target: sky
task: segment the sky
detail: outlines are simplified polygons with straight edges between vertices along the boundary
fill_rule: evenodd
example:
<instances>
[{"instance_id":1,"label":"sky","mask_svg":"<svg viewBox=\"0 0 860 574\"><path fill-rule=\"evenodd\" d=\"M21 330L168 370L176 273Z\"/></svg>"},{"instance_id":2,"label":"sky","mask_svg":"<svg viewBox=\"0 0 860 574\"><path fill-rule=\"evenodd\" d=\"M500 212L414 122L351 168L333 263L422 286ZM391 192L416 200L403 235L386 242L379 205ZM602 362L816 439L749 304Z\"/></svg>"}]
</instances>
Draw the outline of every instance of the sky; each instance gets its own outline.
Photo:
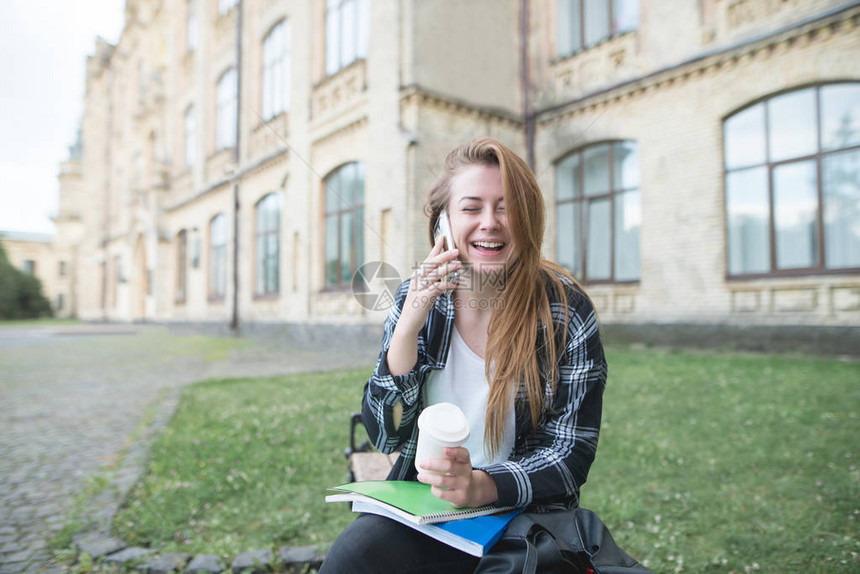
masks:
<instances>
[{"instance_id":1,"label":"sky","mask_svg":"<svg viewBox=\"0 0 860 574\"><path fill-rule=\"evenodd\" d=\"M0 0L0 21L4 25L0 38L0 189L0 231L22 231L54 234L55 228L50 216L56 215L58 206L58 171L61 162L68 158L68 148L73 142L83 110L86 56L94 53L96 36L100 36L115 44L118 40L123 26L124 0Z\"/></svg>"}]
</instances>

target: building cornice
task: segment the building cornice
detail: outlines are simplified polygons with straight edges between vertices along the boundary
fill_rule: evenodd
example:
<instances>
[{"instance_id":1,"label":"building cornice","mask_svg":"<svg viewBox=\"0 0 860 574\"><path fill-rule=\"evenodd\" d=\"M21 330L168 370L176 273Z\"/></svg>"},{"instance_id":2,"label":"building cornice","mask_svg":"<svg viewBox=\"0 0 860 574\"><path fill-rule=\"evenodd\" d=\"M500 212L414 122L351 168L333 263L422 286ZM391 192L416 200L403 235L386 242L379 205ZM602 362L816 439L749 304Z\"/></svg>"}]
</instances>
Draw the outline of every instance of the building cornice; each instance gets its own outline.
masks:
<instances>
[{"instance_id":1,"label":"building cornice","mask_svg":"<svg viewBox=\"0 0 860 574\"><path fill-rule=\"evenodd\" d=\"M231 184L238 183L247 176L252 174L286 156L290 150L290 146L285 146L249 165L229 177L218 180L199 192L170 206L164 208L165 212L170 213L196 201L216 190Z\"/></svg>"},{"instance_id":2,"label":"building cornice","mask_svg":"<svg viewBox=\"0 0 860 574\"><path fill-rule=\"evenodd\" d=\"M401 105L406 105L416 102L430 106L439 110L459 113L476 116L482 119L504 122L516 128L521 128L524 124L521 116L503 109L489 106L482 106L470 103L464 100L441 94L427 89L417 84L411 84L400 88L401 96Z\"/></svg>"},{"instance_id":3,"label":"building cornice","mask_svg":"<svg viewBox=\"0 0 860 574\"><path fill-rule=\"evenodd\" d=\"M846 33L860 26L860 1L856 1L818 14L769 33L763 34L698 54L688 59L638 77L605 87L570 100L535 112L539 124L557 123L583 111L593 109L611 102L672 86L679 82L714 71L726 70L752 58L767 57L783 48L787 48L799 43L821 41L841 32Z\"/></svg>"}]
</instances>

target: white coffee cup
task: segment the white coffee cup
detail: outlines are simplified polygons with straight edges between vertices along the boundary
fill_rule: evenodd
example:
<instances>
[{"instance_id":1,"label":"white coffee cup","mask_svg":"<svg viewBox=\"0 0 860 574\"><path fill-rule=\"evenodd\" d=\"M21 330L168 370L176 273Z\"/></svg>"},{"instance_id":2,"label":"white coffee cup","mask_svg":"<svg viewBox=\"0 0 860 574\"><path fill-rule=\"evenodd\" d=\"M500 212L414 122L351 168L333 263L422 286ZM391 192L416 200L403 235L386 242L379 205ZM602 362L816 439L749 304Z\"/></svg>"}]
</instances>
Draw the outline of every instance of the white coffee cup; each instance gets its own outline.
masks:
<instances>
[{"instance_id":1,"label":"white coffee cup","mask_svg":"<svg viewBox=\"0 0 860 574\"><path fill-rule=\"evenodd\" d=\"M425 408L420 415L418 420L419 434L415 463L416 469L420 472L434 472L428 470L426 471L419 466L420 461L447 458L444 451L445 447L458 447L463 445L469 437L470 433L469 424L463 411L457 406L451 403L444 402L435 404Z\"/></svg>"}]
</instances>

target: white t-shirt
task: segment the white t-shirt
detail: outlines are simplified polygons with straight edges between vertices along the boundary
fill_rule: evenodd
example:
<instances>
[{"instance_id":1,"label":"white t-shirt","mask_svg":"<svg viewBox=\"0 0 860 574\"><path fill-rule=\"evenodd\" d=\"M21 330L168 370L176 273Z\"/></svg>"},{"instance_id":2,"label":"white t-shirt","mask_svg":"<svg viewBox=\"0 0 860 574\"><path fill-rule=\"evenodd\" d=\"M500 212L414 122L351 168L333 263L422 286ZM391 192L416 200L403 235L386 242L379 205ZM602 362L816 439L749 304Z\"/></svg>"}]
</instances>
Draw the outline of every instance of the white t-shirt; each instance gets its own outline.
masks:
<instances>
[{"instance_id":1,"label":"white t-shirt","mask_svg":"<svg viewBox=\"0 0 860 574\"><path fill-rule=\"evenodd\" d=\"M445 402L454 403L462 409L470 425L470 437L463 446L469 450L472 467L481 467L507 460L513 448L515 437L515 419L513 403L505 418L501 442L495 456L491 461L484 449L486 407L489 393L489 385L485 375L485 360L473 352L454 327L445 369L432 371L425 382L424 390L425 406Z\"/></svg>"}]
</instances>

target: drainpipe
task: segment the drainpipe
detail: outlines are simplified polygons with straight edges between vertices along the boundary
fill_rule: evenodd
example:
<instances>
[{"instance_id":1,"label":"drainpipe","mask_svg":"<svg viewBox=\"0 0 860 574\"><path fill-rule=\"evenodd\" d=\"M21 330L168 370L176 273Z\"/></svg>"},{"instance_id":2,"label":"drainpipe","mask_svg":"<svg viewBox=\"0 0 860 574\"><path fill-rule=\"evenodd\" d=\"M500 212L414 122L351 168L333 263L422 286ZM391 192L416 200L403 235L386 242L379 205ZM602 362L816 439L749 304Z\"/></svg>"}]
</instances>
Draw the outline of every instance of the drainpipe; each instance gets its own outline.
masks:
<instances>
[{"instance_id":1,"label":"drainpipe","mask_svg":"<svg viewBox=\"0 0 860 574\"><path fill-rule=\"evenodd\" d=\"M523 102L523 112L524 126L525 130L527 162L530 168L534 171L535 167L534 139L535 135L535 120L531 105L530 86L529 47L529 4L528 0L521 0L521 82Z\"/></svg>"},{"instance_id":2,"label":"drainpipe","mask_svg":"<svg viewBox=\"0 0 860 574\"><path fill-rule=\"evenodd\" d=\"M238 177L240 160L241 120L242 52L242 24L243 2L239 0L236 7L237 11L236 50L237 88L236 117L236 138L234 148L234 157L235 171L233 189L233 265L232 316L230 324L230 329L234 334L238 334L239 324L239 302L238 298L239 284L239 274L238 270L239 258L239 211L240 207L239 196L239 182Z\"/></svg>"}]
</instances>

